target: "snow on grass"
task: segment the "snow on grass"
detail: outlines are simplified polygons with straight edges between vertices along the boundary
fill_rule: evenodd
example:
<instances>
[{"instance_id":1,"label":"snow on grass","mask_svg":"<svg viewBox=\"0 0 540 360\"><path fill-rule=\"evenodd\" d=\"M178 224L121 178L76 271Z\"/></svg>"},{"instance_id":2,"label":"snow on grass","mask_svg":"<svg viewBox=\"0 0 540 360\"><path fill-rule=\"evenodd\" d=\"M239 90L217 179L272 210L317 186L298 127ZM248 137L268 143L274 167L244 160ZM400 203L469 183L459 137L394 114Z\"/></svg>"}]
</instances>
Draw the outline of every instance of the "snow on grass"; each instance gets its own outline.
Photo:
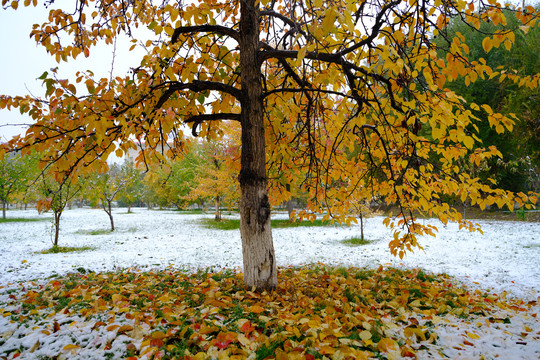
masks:
<instances>
[{"instance_id":1,"label":"snow on grass","mask_svg":"<svg viewBox=\"0 0 540 360\"><path fill-rule=\"evenodd\" d=\"M0 223L0 249L3 258L0 264L0 285L35 279L45 279L55 274L61 275L82 268L94 271L102 271L126 268L163 268L171 265L188 268L213 267L242 267L240 234L238 230L223 231L206 229L199 224L200 215L186 215L176 211L135 209L133 214L127 214L125 209L117 209L114 213L117 231L110 233L108 218L104 211L96 209L75 209L66 211L62 217L59 245L76 247L89 246L97 250L74 253L38 254L43 250L51 247L52 223L48 221ZM392 256L387 248L391 234L382 223L381 217L367 219L365 226L365 238L372 242L363 246L346 245L341 242L359 235L359 226L339 226L273 229L274 244L278 266L298 265L316 263L373 267L383 265L412 268L419 267L432 272L449 274L462 281L498 292L505 290L519 298L537 299L540 280L540 223L509 221L479 221L485 234L458 230L457 224L450 224L446 227L433 220L419 220L437 226L440 231L436 238L426 236L420 242L425 251L418 250L401 260ZM8 217L51 218L51 214L38 215L35 211L8 211ZM273 218L286 218L286 214L276 214Z\"/></svg>"},{"instance_id":2,"label":"snow on grass","mask_svg":"<svg viewBox=\"0 0 540 360\"><path fill-rule=\"evenodd\" d=\"M427 272L445 273L468 285L499 294L506 291L509 297L517 297L534 303L530 312L513 316L511 324L483 327L458 318L439 326L437 332L442 343L448 348L444 355L453 358L464 356L475 357L485 353L513 359L540 358L540 341L522 341L520 334L530 327L538 340L540 325L534 314L539 311L537 303L540 286L540 224L528 222L480 221L484 234L459 231L456 224L445 226L433 220L419 220L437 226L440 231L436 238L424 237L420 242L424 249L408 255L402 260L389 254L388 244L391 234L382 224L382 218L372 218L365 221L365 238L371 242L361 246L345 245L343 241L360 235L359 225L349 227L339 226L273 229L273 236L278 266L300 265L317 263L374 268L379 266L403 268L420 268ZM6 301L10 289L20 289L21 283L32 280L40 284L52 277L85 270L98 272L131 268L143 269L188 268L241 268L242 262L240 234L238 230L223 231L206 229L198 223L201 216L210 217L214 215L189 215L174 211L153 211L135 208L133 214L127 214L125 209L114 210L116 231L110 233L108 217L103 210L76 209L65 211L62 217L59 246L92 247L96 250L69 253L41 254L43 250L51 248L52 221L18 222L0 223L0 303ZM88 342L107 341L108 333L96 334L83 319L79 319L67 334L55 334L56 339L66 336L88 337ZM463 331L481 332L481 338L473 348L463 346ZM38 215L35 211L8 211L8 217L51 218L51 214ZM0 319L0 335L19 331L6 318ZM53 341L47 348L53 355L70 341ZM37 339L37 335L22 337L19 344L30 348ZM78 356L82 358L97 358L87 349L79 349ZM57 322L70 322L74 320L58 317ZM286 214L276 214L273 218L286 218Z\"/></svg>"}]
</instances>

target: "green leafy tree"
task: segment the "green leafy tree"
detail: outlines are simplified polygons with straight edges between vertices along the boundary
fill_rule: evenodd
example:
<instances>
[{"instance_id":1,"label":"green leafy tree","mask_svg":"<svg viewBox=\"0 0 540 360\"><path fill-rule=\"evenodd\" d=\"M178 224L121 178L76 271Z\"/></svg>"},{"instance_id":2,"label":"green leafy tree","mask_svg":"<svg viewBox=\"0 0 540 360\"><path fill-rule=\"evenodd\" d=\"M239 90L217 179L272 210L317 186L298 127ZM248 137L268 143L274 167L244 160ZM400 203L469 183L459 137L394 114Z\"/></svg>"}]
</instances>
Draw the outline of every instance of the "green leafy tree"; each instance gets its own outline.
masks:
<instances>
[{"instance_id":1,"label":"green leafy tree","mask_svg":"<svg viewBox=\"0 0 540 360\"><path fill-rule=\"evenodd\" d=\"M481 22L478 31L462 18L456 16L435 41L440 47L440 54L443 55L452 45L452 39L458 36L463 37L468 50L468 59L473 62L484 62L493 69L504 67L509 69L500 76L479 78L474 82L469 78L459 78L447 84L448 88L453 90L472 104L486 104L495 110L505 114L516 114L513 132L505 132L502 127L490 126L487 114L479 110L473 110L483 121L476 125L479 129L478 136L486 146L495 145L503 157L492 158L478 165L463 160L461 168L466 172L475 173L472 177L495 178L502 188L514 191L539 190L534 181L540 177L540 88L531 86L520 86L520 80L506 76L514 71L524 75L533 76L540 72L540 27L522 25L515 12L508 10L501 13L504 17L496 22L489 19ZM515 32L512 45L509 41L496 48L491 48L490 41L486 43L484 33L504 33L507 27L519 29Z\"/></svg>"},{"instance_id":2,"label":"green leafy tree","mask_svg":"<svg viewBox=\"0 0 540 360\"><path fill-rule=\"evenodd\" d=\"M171 171L166 183L167 188L171 195L171 201L178 209L185 208L194 203L198 203L204 211L204 205L206 198L203 196L193 196L192 192L197 186L200 175L200 169L208 165L208 157L204 150L203 146L198 142L194 141L188 147L187 151L180 159L171 162L170 167Z\"/></svg>"},{"instance_id":3,"label":"green leafy tree","mask_svg":"<svg viewBox=\"0 0 540 360\"><path fill-rule=\"evenodd\" d=\"M143 187L142 182L143 175L141 170L137 169L133 161L126 160L122 165L120 171L120 178L124 185L121 189L118 194L118 199L121 204L125 205L128 209L128 213L131 213L131 207L137 204L141 201Z\"/></svg>"},{"instance_id":4,"label":"green leafy tree","mask_svg":"<svg viewBox=\"0 0 540 360\"><path fill-rule=\"evenodd\" d=\"M6 155L0 162L0 200L2 203L2 218L6 219L6 209L12 198L16 195L25 193L28 189L32 181L38 174L38 162L35 155L22 157L20 154L15 153Z\"/></svg>"}]
</instances>

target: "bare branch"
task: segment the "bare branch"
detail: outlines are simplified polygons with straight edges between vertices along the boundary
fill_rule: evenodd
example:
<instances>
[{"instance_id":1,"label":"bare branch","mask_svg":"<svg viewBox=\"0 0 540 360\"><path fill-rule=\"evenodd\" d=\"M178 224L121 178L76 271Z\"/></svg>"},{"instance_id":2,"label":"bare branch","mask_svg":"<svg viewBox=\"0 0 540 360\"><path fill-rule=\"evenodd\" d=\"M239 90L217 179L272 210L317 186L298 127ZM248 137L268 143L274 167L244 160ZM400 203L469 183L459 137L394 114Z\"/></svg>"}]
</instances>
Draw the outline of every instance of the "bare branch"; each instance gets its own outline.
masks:
<instances>
[{"instance_id":1,"label":"bare branch","mask_svg":"<svg viewBox=\"0 0 540 360\"><path fill-rule=\"evenodd\" d=\"M238 42L240 41L240 34L235 30L231 28L219 25L199 25L197 26L191 26L179 27L175 29L171 38L171 41L173 44L177 42L180 35L184 34L205 33L214 33L220 35L226 36L230 36Z\"/></svg>"},{"instance_id":2,"label":"bare branch","mask_svg":"<svg viewBox=\"0 0 540 360\"><path fill-rule=\"evenodd\" d=\"M193 123L192 128L192 132L193 136L198 136L197 131L196 133L197 126L206 121L230 120L240 121L241 118L239 113L213 113L211 114L204 114L194 115L185 120L184 119L184 123Z\"/></svg>"}]
</instances>

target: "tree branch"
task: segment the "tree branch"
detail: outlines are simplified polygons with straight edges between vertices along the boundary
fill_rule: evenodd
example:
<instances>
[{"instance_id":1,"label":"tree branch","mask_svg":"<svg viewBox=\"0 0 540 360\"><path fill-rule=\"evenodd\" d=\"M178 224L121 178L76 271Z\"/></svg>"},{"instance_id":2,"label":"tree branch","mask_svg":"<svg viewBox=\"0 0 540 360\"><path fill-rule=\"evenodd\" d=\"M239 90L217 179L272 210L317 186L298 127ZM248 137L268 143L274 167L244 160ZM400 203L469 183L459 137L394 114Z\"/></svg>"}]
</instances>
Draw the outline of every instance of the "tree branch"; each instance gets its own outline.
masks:
<instances>
[{"instance_id":1,"label":"tree branch","mask_svg":"<svg viewBox=\"0 0 540 360\"><path fill-rule=\"evenodd\" d=\"M395 0L395 1L387 3L381 10L377 15L375 22L372 28L371 34L366 38L359 42L337 53L342 56L354 51L359 48L363 46L373 42L378 35L382 26L385 22L382 18L388 9L392 8L391 7L399 5L402 2L399 0Z\"/></svg>"},{"instance_id":2,"label":"tree branch","mask_svg":"<svg viewBox=\"0 0 540 360\"><path fill-rule=\"evenodd\" d=\"M344 59L337 53L332 54L316 52L312 51L305 54L305 59L315 60L335 64L341 66L348 80L352 90L355 91L351 83L350 83L354 75L349 71L352 69L382 83L386 86L392 107L398 111L403 112L402 108L395 100L392 90L390 81L380 74L370 73L363 68ZM262 62L271 58L275 58L279 60L286 59L297 59L299 51L295 50L279 50L273 49L271 50L261 50L259 58L262 64ZM363 100L357 94L355 98L359 101Z\"/></svg>"},{"instance_id":3,"label":"tree branch","mask_svg":"<svg viewBox=\"0 0 540 360\"><path fill-rule=\"evenodd\" d=\"M203 81L195 80L189 83L172 82L168 83L169 87L161 96L153 109L157 109L163 106L164 103L169 99L171 95L178 91L187 90L198 92L208 90L213 91L217 91L227 93L235 97L240 102L242 98L242 92L234 87L232 86L217 82L207 81Z\"/></svg>"},{"instance_id":4,"label":"tree branch","mask_svg":"<svg viewBox=\"0 0 540 360\"><path fill-rule=\"evenodd\" d=\"M192 128L192 132L193 136L198 136L196 130L198 125L206 121L230 120L240 121L241 118L239 113L213 113L211 114L204 114L194 115L185 120L184 119L184 123L193 123Z\"/></svg>"},{"instance_id":5,"label":"tree branch","mask_svg":"<svg viewBox=\"0 0 540 360\"><path fill-rule=\"evenodd\" d=\"M200 32L210 33L214 33L219 35L230 36L238 42L240 41L240 34L235 30L231 28L219 25L199 25L197 26L191 26L179 27L175 29L171 38L171 43L176 43L180 35L185 34L202 33Z\"/></svg>"},{"instance_id":6,"label":"tree branch","mask_svg":"<svg viewBox=\"0 0 540 360\"><path fill-rule=\"evenodd\" d=\"M309 38L309 34L302 30L300 24L297 23L293 21L289 18L283 15L272 10L264 10L259 12L259 17L268 16L277 18L281 20L292 28L297 32L301 34L307 38Z\"/></svg>"}]
</instances>

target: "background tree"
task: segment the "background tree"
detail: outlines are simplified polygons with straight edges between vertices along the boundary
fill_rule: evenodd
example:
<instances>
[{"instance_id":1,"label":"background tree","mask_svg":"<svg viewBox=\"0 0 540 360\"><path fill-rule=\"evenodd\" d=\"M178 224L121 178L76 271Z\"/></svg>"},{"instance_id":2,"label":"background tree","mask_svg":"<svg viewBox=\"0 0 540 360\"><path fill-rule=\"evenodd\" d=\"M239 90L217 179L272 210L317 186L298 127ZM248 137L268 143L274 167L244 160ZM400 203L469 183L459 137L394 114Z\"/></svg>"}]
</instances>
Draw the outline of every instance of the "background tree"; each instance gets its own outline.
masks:
<instances>
[{"instance_id":1,"label":"background tree","mask_svg":"<svg viewBox=\"0 0 540 360\"><path fill-rule=\"evenodd\" d=\"M111 232L115 230L113 214L112 213L112 204L115 200L121 190L126 186L128 179L122 176L122 170L118 165L114 164L104 173L96 173L91 175L85 179L85 185L90 188L91 192L90 193L91 197L96 199L100 202L102 207L109 217L111 228Z\"/></svg>"},{"instance_id":2,"label":"background tree","mask_svg":"<svg viewBox=\"0 0 540 360\"><path fill-rule=\"evenodd\" d=\"M203 141L200 145L200 149L199 153L202 157L198 164L195 175L196 175L195 185L190 191L188 198L194 200L201 198L206 199L213 199L215 204L215 221L221 221L221 208L224 204L227 208L238 207L239 199L239 193L237 185L237 181L239 170L239 161L240 157L238 139L239 141L239 127L229 124L225 127L223 132L217 139L213 140Z\"/></svg>"},{"instance_id":3,"label":"background tree","mask_svg":"<svg viewBox=\"0 0 540 360\"><path fill-rule=\"evenodd\" d=\"M31 184L31 181L37 177L37 172L38 168L36 155L23 157L17 153L7 154L0 162L0 200L2 203L2 218L6 219L6 209L11 200L15 195L20 194L22 199L24 194Z\"/></svg>"},{"instance_id":4,"label":"background tree","mask_svg":"<svg viewBox=\"0 0 540 360\"><path fill-rule=\"evenodd\" d=\"M245 285L259 290L276 288L277 280L276 262L271 232L266 153L281 156L288 172L305 175L302 189L311 195L307 210L319 212L325 209L340 222L352 218L352 204L367 190L398 209L396 222L389 218L384 222L395 231L389 246L392 253L400 256L418 245L417 235L433 234L435 227L416 223L414 213L436 216L445 223L451 219L472 230L477 228L447 204L437 201L443 196L469 196L472 204L503 206L537 201L533 195L510 193L459 172L457 160L469 156L475 163L501 154L494 148L477 148L478 136L469 130L483 120L468 110L462 98L445 87L446 81L463 77L471 82L483 77L503 75L483 63L469 61L463 38L456 34L443 60L428 35L438 35L454 16L460 16L477 29L486 18L498 24L504 16L498 4L439 1L434 5L416 2L366 0L362 2L344 1L213 1L165 3L141 0L121 3L81 2L73 15L62 9L52 10L47 23L33 28L31 36L60 62L89 52L98 41L113 42L118 35L139 27L150 29L154 35L146 41L139 38L147 53L128 76L94 80L92 73L79 73L77 83L85 86L88 94L78 95L76 85L47 72L41 77L46 87L45 99L2 96L0 108L16 108L36 119L25 136L11 140L7 146L9 150L35 148L48 155L56 172L77 176L95 162L105 162L113 150L120 156L143 141L145 145L141 160L156 159L161 163L184 147L182 124L192 124L192 131L211 138L218 134L223 120L239 121L241 126L240 211ZM485 110L490 127L511 129L513 118L497 113L483 103L470 108ZM483 43L493 47L515 43L515 28L499 34L484 33ZM516 10L521 26L538 26L538 15L532 7ZM504 74L522 86L538 88L538 75Z\"/></svg>"},{"instance_id":5,"label":"background tree","mask_svg":"<svg viewBox=\"0 0 540 360\"><path fill-rule=\"evenodd\" d=\"M540 88L520 86L516 78L508 78L504 72L500 77L484 77L472 82L470 78L459 78L447 84L447 86L472 104L487 104L493 109L504 114L513 113L517 115L512 133L506 132L500 127L491 127L485 112L479 110L474 113L483 120L478 125L478 136L484 144L495 145L503 157L492 158L482 164L484 169L475 175L484 178L490 177L496 179L501 188L514 191L538 190L534 185L534 180L540 177ZM485 20L480 23L480 31L470 27L470 24L459 17L455 17L435 41L440 47L441 57L452 44L452 40L458 32L464 39L464 43L468 48L469 61L483 61L493 69L504 66L521 74L532 76L540 72L540 62L538 56L540 52L540 28L533 26L520 26L521 21L517 17L515 12L507 10L503 12L501 17L496 21ZM503 46L491 49L484 46L484 33L504 32L507 26L518 29L514 36L513 45L506 41ZM463 167L464 172L471 168L470 164Z\"/></svg>"},{"instance_id":6,"label":"background tree","mask_svg":"<svg viewBox=\"0 0 540 360\"><path fill-rule=\"evenodd\" d=\"M40 213L43 212L52 211L54 216L53 220L54 234L54 238L52 242L54 248L58 247L61 217L65 208L72 199L81 191L82 187L81 185L73 181L68 177L62 179L56 175L52 175L43 171L39 180L39 185L42 195L42 199L38 201L37 208Z\"/></svg>"},{"instance_id":7,"label":"background tree","mask_svg":"<svg viewBox=\"0 0 540 360\"><path fill-rule=\"evenodd\" d=\"M183 154L181 158L171 162L170 166L171 172L166 182L166 186L171 194L171 202L179 209L185 208L194 203L198 203L204 213L205 197L197 197L192 194L192 190L197 187L200 176L200 169L206 165L208 161L208 157L203 150L203 146L199 142L193 141L187 148L187 153Z\"/></svg>"},{"instance_id":8,"label":"background tree","mask_svg":"<svg viewBox=\"0 0 540 360\"><path fill-rule=\"evenodd\" d=\"M120 173L121 181L123 181L125 185L119 190L118 197L119 203L127 207L128 209L128 213L131 213L131 207L137 204L141 201L142 187L142 180L143 176L140 170L137 169L133 161L125 160L121 167Z\"/></svg>"}]
</instances>

